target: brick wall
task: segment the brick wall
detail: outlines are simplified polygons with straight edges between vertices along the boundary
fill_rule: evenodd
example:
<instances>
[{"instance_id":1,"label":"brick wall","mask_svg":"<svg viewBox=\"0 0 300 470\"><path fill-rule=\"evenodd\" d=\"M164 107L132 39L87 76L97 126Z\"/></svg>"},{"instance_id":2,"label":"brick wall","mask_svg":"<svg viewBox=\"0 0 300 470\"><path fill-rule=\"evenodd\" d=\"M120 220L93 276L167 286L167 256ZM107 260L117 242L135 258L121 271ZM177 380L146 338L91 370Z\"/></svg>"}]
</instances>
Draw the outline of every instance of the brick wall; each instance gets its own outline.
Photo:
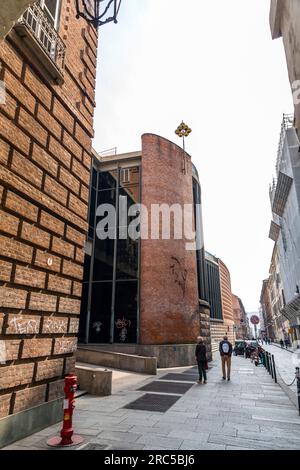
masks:
<instances>
[{"instance_id":1,"label":"brick wall","mask_svg":"<svg viewBox=\"0 0 300 470\"><path fill-rule=\"evenodd\" d=\"M63 378L65 374L74 370L74 351L76 347L80 306L83 256L82 251L86 234L91 154L91 140L93 136L93 117L96 70L97 38L95 31L82 20L75 19L74 1L63 0L59 32L66 45L66 58L63 85L58 85L46 79L33 56L23 48L22 43L14 30L0 44L0 58L1 64L0 79L5 81L7 93L6 105L0 105L0 346L6 350L6 361L0 365L0 418L54 399L62 394Z\"/></svg>"},{"instance_id":2,"label":"brick wall","mask_svg":"<svg viewBox=\"0 0 300 470\"><path fill-rule=\"evenodd\" d=\"M187 251L184 239L175 239L165 240L161 239L161 226L160 229L160 240L150 239L141 241L141 299L140 326L141 344L167 344L194 343L200 332L199 299L197 282L196 251ZM190 156L186 155L185 168L185 174L183 170L183 153L181 148L171 142L156 135L147 134L142 137L142 202L148 209L150 214L151 204L182 204L193 204L192 181L192 165Z\"/></svg>"}]
</instances>

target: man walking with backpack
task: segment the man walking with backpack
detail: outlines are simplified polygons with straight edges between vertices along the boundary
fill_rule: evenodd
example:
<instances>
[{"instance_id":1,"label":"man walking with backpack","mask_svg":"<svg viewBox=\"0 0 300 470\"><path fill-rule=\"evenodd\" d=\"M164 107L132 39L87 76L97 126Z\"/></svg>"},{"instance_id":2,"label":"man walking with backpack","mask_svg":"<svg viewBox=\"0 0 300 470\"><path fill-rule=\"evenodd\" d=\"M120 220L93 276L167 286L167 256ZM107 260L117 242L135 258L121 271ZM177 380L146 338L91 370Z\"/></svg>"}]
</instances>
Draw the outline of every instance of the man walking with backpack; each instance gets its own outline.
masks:
<instances>
[{"instance_id":1,"label":"man walking with backpack","mask_svg":"<svg viewBox=\"0 0 300 470\"><path fill-rule=\"evenodd\" d=\"M219 347L219 351L221 356L222 366L223 380L226 380L226 367L227 369L227 380L230 381L231 364L232 348L232 344L228 341L228 337L224 336L223 340L220 342Z\"/></svg>"}]
</instances>

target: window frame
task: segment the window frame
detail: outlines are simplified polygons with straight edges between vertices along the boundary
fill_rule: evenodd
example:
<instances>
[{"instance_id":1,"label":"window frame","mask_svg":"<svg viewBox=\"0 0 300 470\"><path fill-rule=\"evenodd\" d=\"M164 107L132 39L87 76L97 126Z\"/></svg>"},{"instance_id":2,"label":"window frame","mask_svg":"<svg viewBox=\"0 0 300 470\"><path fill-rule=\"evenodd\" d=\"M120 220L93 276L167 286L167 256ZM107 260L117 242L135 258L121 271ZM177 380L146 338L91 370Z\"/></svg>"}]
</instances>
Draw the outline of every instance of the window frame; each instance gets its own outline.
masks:
<instances>
[{"instance_id":1,"label":"window frame","mask_svg":"<svg viewBox=\"0 0 300 470\"><path fill-rule=\"evenodd\" d=\"M57 32L59 28L59 27L61 11L61 0L56 0L56 8L55 15L54 19L50 11L47 7L46 4L46 0L40 0L40 6L43 10L47 12L47 16L48 16L51 18L53 18L53 26Z\"/></svg>"}]
</instances>

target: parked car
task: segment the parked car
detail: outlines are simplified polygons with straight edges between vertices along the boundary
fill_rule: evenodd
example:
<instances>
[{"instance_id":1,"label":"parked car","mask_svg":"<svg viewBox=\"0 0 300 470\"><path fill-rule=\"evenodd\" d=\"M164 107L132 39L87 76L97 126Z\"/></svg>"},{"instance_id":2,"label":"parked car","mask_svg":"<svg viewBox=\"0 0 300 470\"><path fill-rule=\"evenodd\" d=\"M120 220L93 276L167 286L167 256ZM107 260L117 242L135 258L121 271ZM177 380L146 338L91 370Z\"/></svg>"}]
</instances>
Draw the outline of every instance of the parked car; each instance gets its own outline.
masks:
<instances>
[{"instance_id":1,"label":"parked car","mask_svg":"<svg viewBox=\"0 0 300 470\"><path fill-rule=\"evenodd\" d=\"M245 354L246 342L245 340L236 340L235 343L234 350L233 350L235 355L237 356L239 355L243 355Z\"/></svg>"}]
</instances>

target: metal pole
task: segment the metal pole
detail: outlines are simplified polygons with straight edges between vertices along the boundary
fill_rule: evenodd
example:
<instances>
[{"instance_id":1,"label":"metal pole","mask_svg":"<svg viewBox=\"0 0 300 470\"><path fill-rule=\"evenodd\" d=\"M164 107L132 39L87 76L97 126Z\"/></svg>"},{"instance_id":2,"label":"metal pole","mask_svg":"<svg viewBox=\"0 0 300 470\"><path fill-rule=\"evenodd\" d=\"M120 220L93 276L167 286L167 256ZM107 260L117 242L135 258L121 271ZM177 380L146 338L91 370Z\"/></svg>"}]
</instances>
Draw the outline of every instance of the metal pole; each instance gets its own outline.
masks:
<instances>
[{"instance_id":1,"label":"metal pole","mask_svg":"<svg viewBox=\"0 0 300 470\"><path fill-rule=\"evenodd\" d=\"M296 370L297 386L297 390L298 400L299 416L300 414L300 368L298 367L297 366Z\"/></svg>"},{"instance_id":2,"label":"metal pole","mask_svg":"<svg viewBox=\"0 0 300 470\"><path fill-rule=\"evenodd\" d=\"M272 355L272 358L273 370L275 383L277 383L277 379L276 368L274 355Z\"/></svg>"},{"instance_id":3,"label":"metal pole","mask_svg":"<svg viewBox=\"0 0 300 470\"><path fill-rule=\"evenodd\" d=\"M117 176L116 199L116 204L115 229L114 252L113 257L114 255L113 264L113 272L112 295L111 314L110 333L110 343L113 344L114 342L114 338L115 316L115 304L116 282L117 258L117 253L118 231L119 207L119 197L120 175L120 168L118 163L117 170Z\"/></svg>"},{"instance_id":4,"label":"metal pole","mask_svg":"<svg viewBox=\"0 0 300 470\"><path fill-rule=\"evenodd\" d=\"M271 354L269 353L270 370L270 373L273 379L273 368Z\"/></svg>"},{"instance_id":5,"label":"metal pole","mask_svg":"<svg viewBox=\"0 0 300 470\"><path fill-rule=\"evenodd\" d=\"M96 193L95 204L94 228L93 234L92 249L90 265L89 285L88 292L88 296L87 315L86 320L85 339L85 343L88 345L89 341L90 321L91 315L92 291L93 287L94 263L95 252L96 236L96 227L97 217L96 213L97 211L99 188L98 189L99 181L99 170L97 167ZM93 170L93 163L92 165L92 172ZM92 183L92 177L91 180Z\"/></svg>"}]
</instances>

